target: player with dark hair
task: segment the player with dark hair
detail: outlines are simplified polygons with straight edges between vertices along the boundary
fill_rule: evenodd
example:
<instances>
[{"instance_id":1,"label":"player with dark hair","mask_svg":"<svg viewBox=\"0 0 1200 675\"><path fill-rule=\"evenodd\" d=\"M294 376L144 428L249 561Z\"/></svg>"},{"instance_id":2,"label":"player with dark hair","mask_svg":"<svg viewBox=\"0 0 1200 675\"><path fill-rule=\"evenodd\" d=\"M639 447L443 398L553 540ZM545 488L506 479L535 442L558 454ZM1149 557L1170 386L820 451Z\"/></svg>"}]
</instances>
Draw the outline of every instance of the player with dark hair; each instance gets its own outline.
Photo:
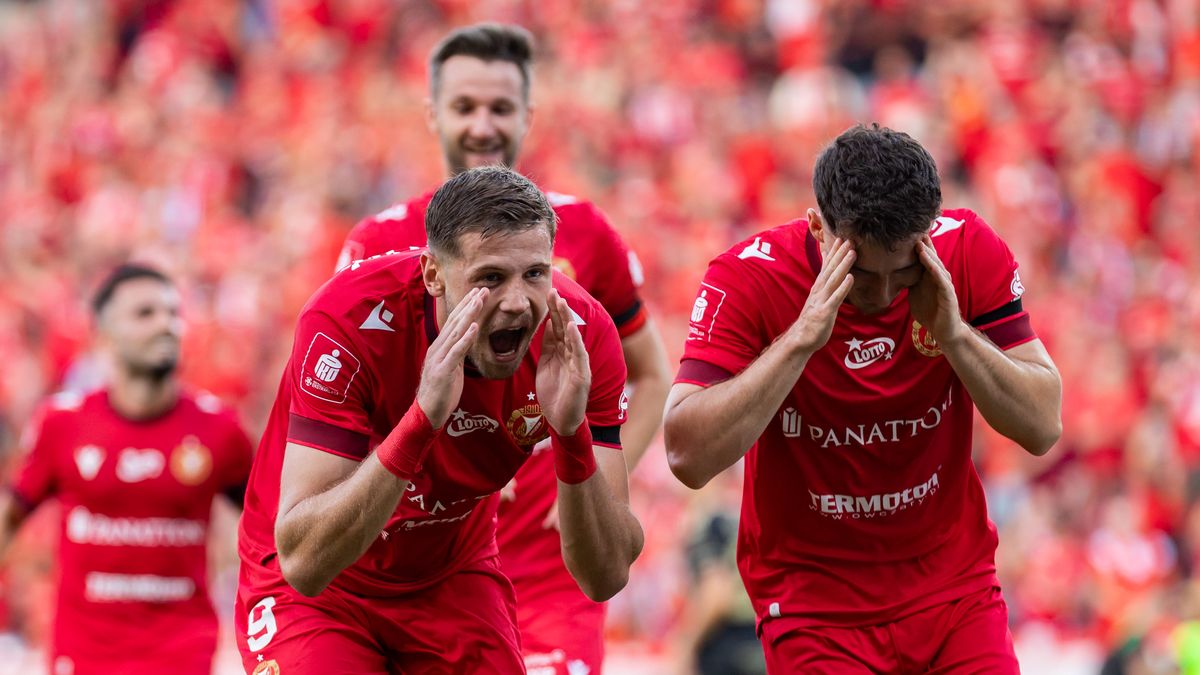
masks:
<instances>
[{"instance_id":1,"label":"player with dark hair","mask_svg":"<svg viewBox=\"0 0 1200 675\"><path fill-rule=\"evenodd\" d=\"M1017 673L1018 668L995 570L996 529L988 520L982 486L970 459L974 408L992 427L1036 456L1046 453L1061 434L1061 382L1056 368L1030 325L1016 263L1006 244L977 214L965 209L942 210L939 178L932 157L908 135L874 125L846 130L819 156L813 180L819 211L749 238L712 261L696 298L681 367L669 399L665 428L669 464L679 480L696 489L745 455L746 466L738 551L739 569L756 611L770 673L976 672Z\"/></svg>"},{"instance_id":2,"label":"player with dark hair","mask_svg":"<svg viewBox=\"0 0 1200 675\"><path fill-rule=\"evenodd\" d=\"M299 318L294 345L253 471L238 543L242 562L236 620L246 670L261 673L397 672L426 673L524 673L511 584L501 572L494 535L499 490L509 482L535 446L549 437L560 511L563 559L585 594L599 602L620 591L642 546L642 530L629 509L625 461L619 449L625 369L615 326L601 306L568 278L550 273L556 219L544 196L530 181L503 167L485 167L460 173L437 190L428 207L429 249L381 255L346 266L312 297Z\"/></svg>"},{"instance_id":3,"label":"player with dark hair","mask_svg":"<svg viewBox=\"0 0 1200 675\"><path fill-rule=\"evenodd\" d=\"M184 389L177 378L182 323L177 290L164 274L148 266L126 264L114 269L97 290L92 303L101 352L110 360L111 380L104 389L87 395L64 393L51 397L36 415L21 443L24 451L9 494L0 507L0 549L29 514L46 499L56 496L62 504L58 603L50 652L51 672L60 675L96 673L210 673L219 626L207 592L207 543L213 499L220 494L241 507L251 459L251 445L232 412L211 395Z\"/></svg>"},{"instance_id":4,"label":"player with dark hair","mask_svg":"<svg viewBox=\"0 0 1200 675\"><path fill-rule=\"evenodd\" d=\"M599 673L603 657L604 606L586 598L565 568L556 529L555 486L547 445L541 444L518 473L501 506L498 533L504 571L512 579L518 597L517 614L528 668L565 673L571 664ZM529 101L533 47L528 32L516 26L481 24L454 30L435 47L430 58L430 98L427 103L428 126L438 135L447 171L451 176L474 166L515 164L533 109ZM553 262L556 272L570 277L601 303L617 326L629 376L629 421L622 430L624 453L630 470L637 464L658 431L671 375L659 334L637 293L642 280L640 263L594 204L569 196L549 192L548 197L559 220ZM432 194L426 194L363 221L349 234L338 265L391 250L405 250L426 245L426 208Z\"/></svg>"}]
</instances>

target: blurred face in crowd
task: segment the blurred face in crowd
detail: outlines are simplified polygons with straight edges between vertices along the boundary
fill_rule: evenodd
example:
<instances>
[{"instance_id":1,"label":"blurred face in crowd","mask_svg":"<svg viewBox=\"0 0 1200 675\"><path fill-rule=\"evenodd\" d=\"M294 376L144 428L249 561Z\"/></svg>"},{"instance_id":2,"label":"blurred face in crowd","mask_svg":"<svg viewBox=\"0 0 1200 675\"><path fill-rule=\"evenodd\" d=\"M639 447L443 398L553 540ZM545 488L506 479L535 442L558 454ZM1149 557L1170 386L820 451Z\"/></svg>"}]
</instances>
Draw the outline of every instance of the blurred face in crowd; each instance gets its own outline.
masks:
<instances>
[{"instance_id":1,"label":"blurred face in crowd","mask_svg":"<svg viewBox=\"0 0 1200 675\"><path fill-rule=\"evenodd\" d=\"M133 376L162 380L175 371L178 364L183 325L180 315L180 299L178 291L171 285L154 278L139 278L121 282L98 317L98 326L102 344L114 358L115 365Z\"/></svg>"},{"instance_id":2,"label":"blurred face in crowd","mask_svg":"<svg viewBox=\"0 0 1200 675\"><path fill-rule=\"evenodd\" d=\"M522 72L516 64L506 61L486 61L466 55L455 55L442 64L439 85L433 99L427 102L427 119L431 129L438 135L447 167L452 174L485 165L513 166L530 123L531 109L524 95Z\"/></svg>"},{"instance_id":3,"label":"blurred face in crowd","mask_svg":"<svg viewBox=\"0 0 1200 675\"><path fill-rule=\"evenodd\" d=\"M528 350L534 333L548 313L548 296L551 289L552 238L548 227L538 225L524 230L485 236L477 232L466 232L458 237L459 251L458 255L426 253L422 259L425 281L430 294L443 300L439 305L439 322L444 323L449 314L472 289L481 287L489 289L478 322L480 330L467 356L485 377L496 379L512 377Z\"/></svg>"},{"instance_id":4,"label":"blurred face in crowd","mask_svg":"<svg viewBox=\"0 0 1200 675\"><path fill-rule=\"evenodd\" d=\"M853 277L853 284L846 301L864 314L871 315L882 313L892 304L902 291L916 285L924 275L924 268L917 254L916 246L924 233L913 234L892 249L873 241L857 238L853 232L833 232L815 210L809 209L808 214L810 231L819 243L823 257L828 256L832 250L834 239L840 236L851 240L856 253L856 260L850 272Z\"/></svg>"}]
</instances>

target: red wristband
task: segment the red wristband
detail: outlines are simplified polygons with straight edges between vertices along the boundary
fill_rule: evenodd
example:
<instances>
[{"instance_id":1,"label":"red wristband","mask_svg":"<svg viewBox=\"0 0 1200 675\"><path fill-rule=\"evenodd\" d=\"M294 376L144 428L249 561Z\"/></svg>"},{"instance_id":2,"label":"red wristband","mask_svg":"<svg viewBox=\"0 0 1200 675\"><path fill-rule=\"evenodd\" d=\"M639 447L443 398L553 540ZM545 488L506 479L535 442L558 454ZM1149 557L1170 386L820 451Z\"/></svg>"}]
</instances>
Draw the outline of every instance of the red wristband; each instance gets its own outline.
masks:
<instances>
[{"instance_id":1,"label":"red wristband","mask_svg":"<svg viewBox=\"0 0 1200 675\"><path fill-rule=\"evenodd\" d=\"M592 435L586 421L570 436L561 436L551 428L550 432L552 449L554 449L555 469L558 479L567 484L577 484L587 480L597 469L592 443Z\"/></svg>"},{"instance_id":2,"label":"red wristband","mask_svg":"<svg viewBox=\"0 0 1200 675\"><path fill-rule=\"evenodd\" d=\"M409 409L385 439L380 443L375 452L381 463L394 475L405 480L411 480L420 470L438 435L438 430L433 429L430 421L415 399Z\"/></svg>"}]
</instances>

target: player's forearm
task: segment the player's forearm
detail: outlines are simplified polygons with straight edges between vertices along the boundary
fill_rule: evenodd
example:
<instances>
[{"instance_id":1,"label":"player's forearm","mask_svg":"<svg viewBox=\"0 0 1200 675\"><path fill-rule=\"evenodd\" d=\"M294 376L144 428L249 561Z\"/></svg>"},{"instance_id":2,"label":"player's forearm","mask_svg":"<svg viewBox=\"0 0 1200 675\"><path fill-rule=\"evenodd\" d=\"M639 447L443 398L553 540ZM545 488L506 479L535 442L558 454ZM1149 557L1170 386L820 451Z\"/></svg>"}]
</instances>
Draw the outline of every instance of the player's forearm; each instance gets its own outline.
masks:
<instances>
[{"instance_id":1,"label":"player's forearm","mask_svg":"<svg viewBox=\"0 0 1200 675\"><path fill-rule=\"evenodd\" d=\"M642 529L627 505L616 497L605 479L602 471L598 471L581 483L571 485L558 480L559 523L564 563L584 593L591 599L598 602L607 600L626 586L630 567L641 552L644 542Z\"/></svg>"},{"instance_id":2,"label":"player's forearm","mask_svg":"<svg viewBox=\"0 0 1200 675\"><path fill-rule=\"evenodd\" d=\"M1062 389L1059 374L1052 364L1048 366L1014 359L977 331L969 327L956 337L942 344L942 350L983 417L993 429L1017 443L1033 455L1044 455L1057 441L1062 432L1061 412Z\"/></svg>"},{"instance_id":3,"label":"player's forearm","mask_svg":"<svg viewBox=\"0 0 1200 675\"><path fill-rule=\"evenodd\" d=\"M644 455L662 423L664 406L670 387L670 374L664 370L635 379L631 376L628 382L631 389L629 400L628 420L622 427L622 444L628 468L631 472Z\"/></svg>"},{"instance_id":4,"label":"player's forearm","mask_svg":"<svg viewBox=\"0 0 1200 675\"><path fill-rule=\"evenodd\" d=\"M408 482L394 475L372 454L344 481L319 494L314 495L298 503L277 520L275 538L283 577L298 591L309 596L316 596L340 573L359 559L377 538L394 512Z\"/></svg>"},{"instance_id":5,"label":"player's forearm","mask_svg":"<svg viewBox=\"0 0 1200 675\"><path fill-rule=\"evenodd\" d=\"M668 401L664 429L664 437L669 465L676 477L688 487L698 490L719 473L735 463L752 447L798 379L811 353L793 345L786 334L769 347L741 373L727 380L691 394L679 402Z\"/></svg>"},{"instance_id":6,"label":"player's forearm","mask_svg":"<svg viewBox=\"0 0 1200 675\"><path fill-rule=\"evenodd\" d=\"M662 422L664 404L671 386L672 374L661 338L653 321L649 319L637 332L621 340L628 371L627 382L630 389L628 419L622 428L622 443L627 466L630 471L638 464L656 435Z\"/></svg>"}]
</instances>

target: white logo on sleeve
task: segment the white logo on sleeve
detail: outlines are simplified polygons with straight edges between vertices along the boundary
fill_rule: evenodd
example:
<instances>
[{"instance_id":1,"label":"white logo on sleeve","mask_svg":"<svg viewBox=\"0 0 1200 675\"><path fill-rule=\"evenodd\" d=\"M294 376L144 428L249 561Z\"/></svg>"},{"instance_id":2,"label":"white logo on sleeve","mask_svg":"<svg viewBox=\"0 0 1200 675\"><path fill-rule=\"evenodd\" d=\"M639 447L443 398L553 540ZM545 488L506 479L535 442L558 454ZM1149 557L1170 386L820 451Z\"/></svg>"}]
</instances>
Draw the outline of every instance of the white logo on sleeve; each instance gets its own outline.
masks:
<instances>
[{"instance_id":1,"label":"white logo on sleeve","mask_svg":"<svg viewBox=\"0 0 1200 675\"><path fill-rule=\"evenodd\" d=\"M165 465L165 458L162 452L156 449L148 449L140 450L133 448L125 448L119 455L116 470L117 477L122 481L128 483L139 482L157 477L161 474Z\"/></svg>"},{"instance_id":2,"label":"white logo on sleeve","mask_svg":"<svg viewBox=\"0 0 1200 675\"><path fill-rule=\"evenodd\" d=\"M726 292L716 287L706 283L702 283L700 292L694 303L690 317L688 340L699 340L710 341L711 333L723 302L726 296Z\"/></svg>"},{"instance_id":3,"label":"white logo on sleeve","mask_svg":"<svg viewBox=\"0 0 1200 675\"><path fill-rule=\"evenodd\" d=\"M1014 300L1021 298L1025 291L1025 289L1020 279L1019 272L1014 271L1013 277L1010 288Z\"/></svg>"},{"instance_id":4,"label":"white logo on sleeve","mask_svg":"<svg viewBox=\"0 0 1200 675\"><path fill-rule=\"evenodd\" d=\"M639 258L634 251L628 251L628 261L630 276L635 287L641 287L644 282L644 270Z\"/></svg>"},{"instance_id":5,"label":"white logo on sleeve","mask_svg":"<svg viewBox=\"0 0 1200 675\"><path fill-rule=\"evenodd\" d=\"M891 360L895 347L895 343L891 338L881 337L864 342L856 338L845 342L850 348L844 359L844 365L853 370L862 369L880 360Z\"/></svg>"},{"instance_id":6,"label":"white logo on sleeve","mask_svg":"<svg viewBox=\"0 0 1200 675\"><path fill-rule=\"evenodd\" d=\"M316 398L340 404L346 400L351 383L361 368L360 360L343 346L319 331L311 342L302 365L299 384L301 389Z\"/></svg>"},{"instance_id":7,"label":"white logo on sleeve","mask_svg":"<svg viewBox=\"0 0 1200 675\"><path fill-rule=\"evenodd\" d=\"M739 259L759 259L774 263L775 259L770 254L772 248L770 242L762 242L762 237L755 237L754 241L744 249L738 256Z\"/></svg>"},{"instance_id":8,"label":"white logo on sleeve","mask_svg":"<svg viewBox=\"0 0 1200 675\"><path fill-rule=\"evenodd\" d=\"M105 455L104 450L95 445L87 445L79 448L75 451L74 457L80 476L86 480L91 480L95 478L104 461Z\"/></svg>"},{"instance_id":9,"label":"white logo on sleeve","mask_svg":"<svg viewBox=\"0 0 1200 675\"><path fill-rule=\"evenodd\" d=\"M935 220L934 225L931 229L930 236L937 237L945 234L951 231L964 227L964 221L944 216Z\"/></svg>"},{"instance_id":10,"label":"white logo on sleeve","mask_svg":"<svg viewBox=\"0 0 1200 675\"><path fill-rule=\"evenodd\" d=\"M374 308L361 325L359 326L360 330L378 330L390 332L396 332L388 323L395 317L393 313L385 308L385 303L381 300Z\"/></svg>"},{"instance_id":11,"label":"white logo on sleeve","mask_svg":"<svg viewBox=\"0 0 1200 675\"><path fill-rule=\"evenodd\" d=\"M337 358L340 354L340 350L334 349L332 352L322 355L318 360L314 373L321 381L328 382L335 380L342 367L341 361Z\"/></svg>"}]
</instances>

